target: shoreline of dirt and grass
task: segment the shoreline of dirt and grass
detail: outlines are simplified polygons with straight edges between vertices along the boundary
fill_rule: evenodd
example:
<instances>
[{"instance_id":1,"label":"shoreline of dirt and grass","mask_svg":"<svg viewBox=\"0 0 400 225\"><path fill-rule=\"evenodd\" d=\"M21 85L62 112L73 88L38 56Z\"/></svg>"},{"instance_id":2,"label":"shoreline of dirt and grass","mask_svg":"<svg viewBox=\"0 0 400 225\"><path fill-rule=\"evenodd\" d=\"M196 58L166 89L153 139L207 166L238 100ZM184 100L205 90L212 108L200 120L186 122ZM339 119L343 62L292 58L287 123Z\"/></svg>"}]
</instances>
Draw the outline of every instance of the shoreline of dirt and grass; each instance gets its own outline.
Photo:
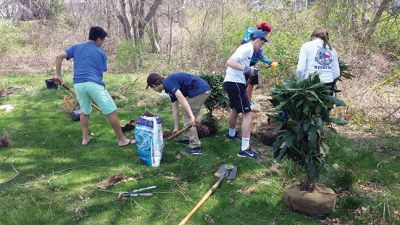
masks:
<instances>
[{"instance_id":1,"label":"shoreline of dirt and grass","mask_svg":"<svg viewBox=\"0 0 400 225\"><path fill-rule=\"evenodd\" d=\"M94 137L89 146L82 146L79 123L73 122L63 108L63 96L68 93L64 90L46 90L44 80L49 78L50 74L33 74L29 76L9 75L0 80L0 89L10 87L23 88L1 100L0 104L12 104L15 110L9 113L0 110L0 132L9 134L12 144L9 148L0 148L0 183L14 176L13 165L19 173L14 179L0 185L0 224L178 224L216 181L214 173L222 163L233 163L239 168L236 180L225 182L191 219L189 224L360 224L368 223L379 224L391 221L393 225L400 222L400 174L399 135L387 133L382 136L369 136L359 137L332 133L326 138L330 149L326 168L321 173L321 182L334 189L338 194L336 209L328 218L315 218L292 212L283 200L283 190L287 184L297 181L298 175L294 164L288 161L278 164L272 160L272 149L259 143L252 139L253 145L262 146L263 157L258 161L236 157L239 142L228 142L225 138L227 116L222 113L220 128L216 136L202 139L203 155L199 157L189 156L182 152L185 146L166 140L166 147L160 167L150 168L141 163L133 146L118 149L115 137L106 118L97 112L92 113L89 128ZM164 129L170 130L173 124L167 96L144 90L145 75L121 74L106 74L104 78L109 91L127 97L117 99L118 115L122 124L137 118L146 110L159 114L164 122ZM156 185L153 197L118 200L117 195L98 191L96 183L118 173L133 177L132 181L118 184L111 189L118 192ZM72 75L68 73L63 79L71 86ZM390 215L385 210L389 205Z\"/></svg>"}]
</instances>

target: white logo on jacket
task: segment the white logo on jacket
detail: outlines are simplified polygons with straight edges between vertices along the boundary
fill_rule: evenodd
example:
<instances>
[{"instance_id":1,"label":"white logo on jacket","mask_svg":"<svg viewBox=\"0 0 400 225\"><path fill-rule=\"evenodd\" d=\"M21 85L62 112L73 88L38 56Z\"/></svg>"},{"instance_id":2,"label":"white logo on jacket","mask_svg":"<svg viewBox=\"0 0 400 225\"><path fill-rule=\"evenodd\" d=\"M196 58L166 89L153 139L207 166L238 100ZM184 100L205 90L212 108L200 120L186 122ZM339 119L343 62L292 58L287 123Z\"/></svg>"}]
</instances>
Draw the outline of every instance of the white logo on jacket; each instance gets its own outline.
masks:
<instances>
[{"instance_id":1,"label":"white logo on jacket","mask_svg":"<svg viewBox=\"0 0 400 225\"><path fill-rule=\"evenodd\" d=\"M333 62L332 53L329 49L321 48L317 51L316 55L315 60L320 66L315 65L314 68L317 69L329 69L333 68L329 65Z\"/></svg>"}]
</instances>

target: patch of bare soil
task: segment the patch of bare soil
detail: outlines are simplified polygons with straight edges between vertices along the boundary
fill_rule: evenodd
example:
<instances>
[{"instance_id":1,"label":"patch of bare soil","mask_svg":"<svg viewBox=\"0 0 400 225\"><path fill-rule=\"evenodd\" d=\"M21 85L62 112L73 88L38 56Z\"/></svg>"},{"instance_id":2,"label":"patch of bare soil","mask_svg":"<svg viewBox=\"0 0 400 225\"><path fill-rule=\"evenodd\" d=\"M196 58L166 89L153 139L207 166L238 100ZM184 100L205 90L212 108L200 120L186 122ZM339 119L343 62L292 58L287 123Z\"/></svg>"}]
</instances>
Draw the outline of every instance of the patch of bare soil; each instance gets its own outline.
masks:
<instances>
[{"instance_id":1,"label":"patch of bare soil","mask_svg":"<svg viewBox=\"0 0 400 225\"><path fill-rule=\"evenodd\" d=\"M125 181L125 182L130 180L133 178L126 176L122 175L124 174L119 173L119 174L114 175L102 181L97 184L97 188L104 190L111 186L112 186L120 182Z\"/></svg>"},{"instance_id":2,"label":"patch of bare soil","mask_svg":"<svg viewBox=\"0 0 400 225\"><path fill-rule=\"evenodd\" d=\"M252 192L254 192L257 188L257 186L253 185L251 186L247 186L241 189L237 190L237 192L242 194L246 196L250 196Z\"/></svg>"},{"instance_id":3,"label":"patch of bare soil","mask_svg":"<svg viewBox=\"0 0 400 225\"><path fill-rule=\"evenodd\" d=\"M1 89L0 92L0 99L3 98L4 98L12 94L18 93L19 91L23 90L23 88L7 87L9 88Z\"/></svg>"}]
</instances>

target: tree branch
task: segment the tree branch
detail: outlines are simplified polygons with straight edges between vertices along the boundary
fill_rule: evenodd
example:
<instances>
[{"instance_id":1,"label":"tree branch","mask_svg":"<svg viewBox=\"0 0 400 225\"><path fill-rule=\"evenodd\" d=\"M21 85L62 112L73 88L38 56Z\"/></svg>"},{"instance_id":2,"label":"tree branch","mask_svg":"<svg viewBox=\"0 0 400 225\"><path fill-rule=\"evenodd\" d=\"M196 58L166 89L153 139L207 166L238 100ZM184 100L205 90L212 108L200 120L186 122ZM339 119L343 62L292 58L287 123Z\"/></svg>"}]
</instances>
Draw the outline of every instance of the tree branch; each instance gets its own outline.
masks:
<instances>
[{"instance_id":1,"label":"tree branch","mask_svg":"<svg viewBox=\"0 0 400 225\"><path fill-rule=\"evenodd\" d=\"M154 0L153 4L152 5L144 19L144 23L147 24L153 16L155 13L159 5L161 4L162 0Z\"/></svg>"}]
</instances>

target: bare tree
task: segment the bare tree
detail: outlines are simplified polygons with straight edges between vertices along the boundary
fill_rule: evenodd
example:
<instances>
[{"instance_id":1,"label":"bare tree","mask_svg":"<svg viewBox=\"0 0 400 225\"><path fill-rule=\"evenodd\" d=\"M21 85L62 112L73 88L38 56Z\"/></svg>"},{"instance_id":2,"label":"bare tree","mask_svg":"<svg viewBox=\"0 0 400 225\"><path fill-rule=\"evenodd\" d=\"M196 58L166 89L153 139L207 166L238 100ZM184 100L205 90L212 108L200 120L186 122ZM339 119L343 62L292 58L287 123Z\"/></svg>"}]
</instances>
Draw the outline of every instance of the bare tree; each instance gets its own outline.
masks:
<instances>
[{"instance_id":1,"label":"bare tree","mask_svg":"<svg viewBox=\"0 0 400 225\"><path fill-rule=\"evenodd\" d=\"M390 0L382 0L381 4L379 6L374 18L370 24L369 23L369 28L367 32L364 35L364 42L369 42L381 18L384 11L389 9L389 3L392 1Z\"/></svg>"},{"instance_id":2,"label":"bare tree","mask_svg":"<svg viewBox=\"0 0 400 225\"><path fill-rule=\"evenodd\" d=\"M13 1L7 0L2 0L0 3L0 16L10 19L15 22L22 21L36 20L45 19L49 19L53 18L59 13L62 0L11 0Z\"/></svg>"}]
</instances>

